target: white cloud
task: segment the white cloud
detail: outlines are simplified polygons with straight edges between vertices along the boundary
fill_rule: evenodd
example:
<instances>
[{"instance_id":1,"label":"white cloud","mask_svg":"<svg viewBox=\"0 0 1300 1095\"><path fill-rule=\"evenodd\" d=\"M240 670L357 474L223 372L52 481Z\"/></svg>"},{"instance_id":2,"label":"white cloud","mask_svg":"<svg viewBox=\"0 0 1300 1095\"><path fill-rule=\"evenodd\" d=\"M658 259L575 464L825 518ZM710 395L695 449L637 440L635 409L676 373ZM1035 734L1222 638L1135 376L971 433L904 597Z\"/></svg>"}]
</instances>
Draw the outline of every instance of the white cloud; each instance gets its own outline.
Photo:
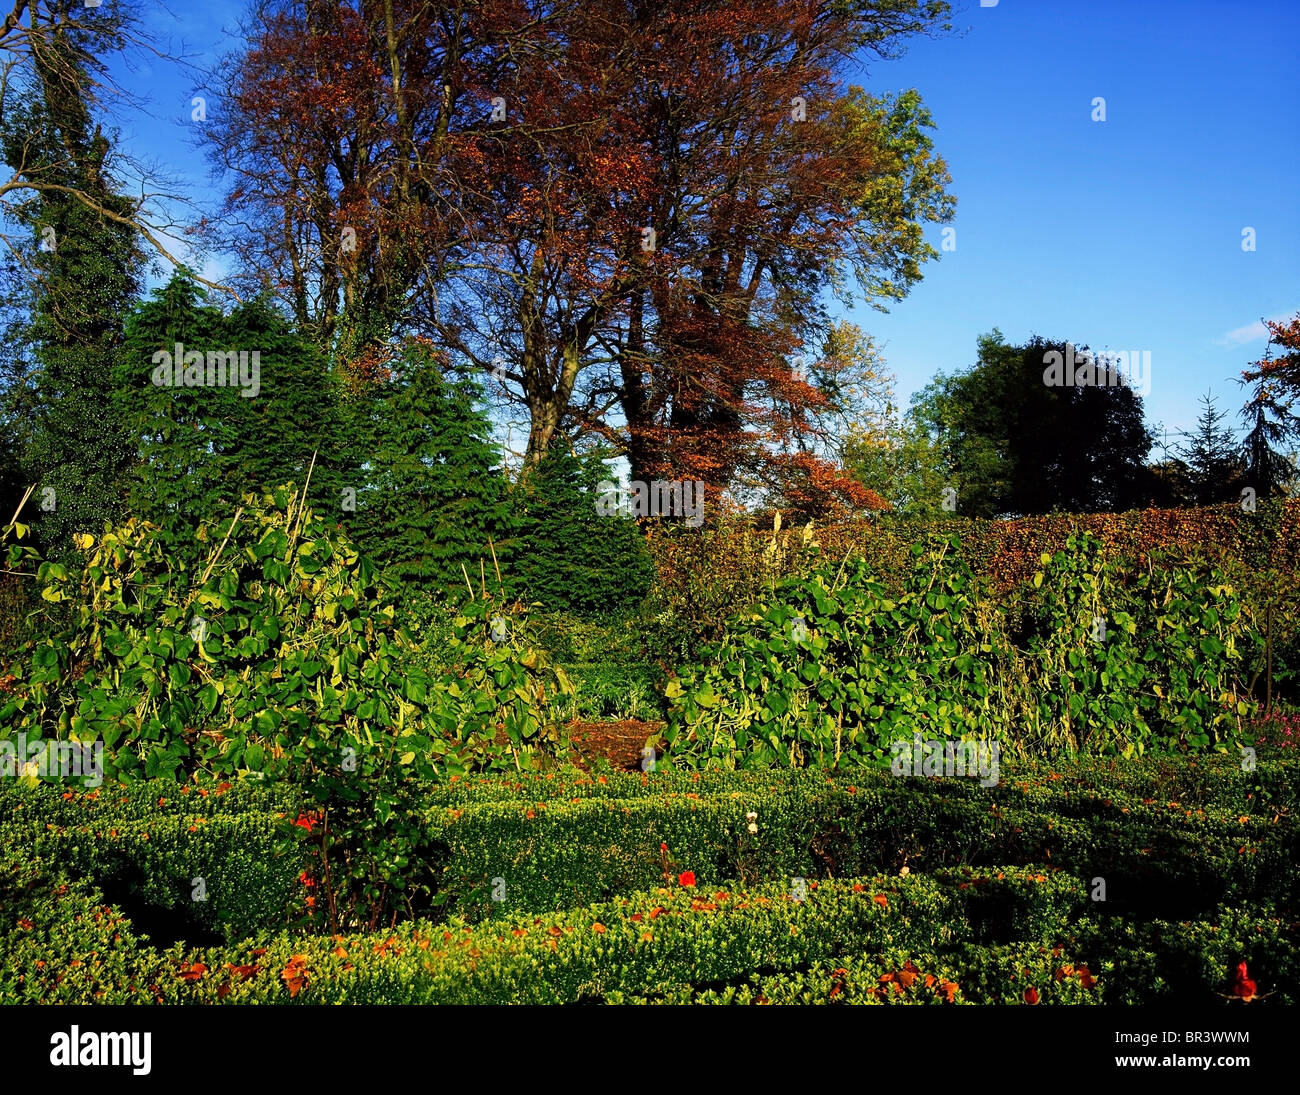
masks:
<instances>
[{"instance_id":1,"label":"white cloud","mask_svg":"<svg viewBox=\"0 0 1300 1095\"><path fill-rule=\"evenodd\" d=\"M1254 322L1227 332L1224 336L1214 340L1217 345L1224 346L1239 346L1258 341L1266 341L1269 333L1263 321L1257 320ZM1270 318L1274 321L1285 321L1288 317L1280 314Z\"/></svg>"}]
</instances>

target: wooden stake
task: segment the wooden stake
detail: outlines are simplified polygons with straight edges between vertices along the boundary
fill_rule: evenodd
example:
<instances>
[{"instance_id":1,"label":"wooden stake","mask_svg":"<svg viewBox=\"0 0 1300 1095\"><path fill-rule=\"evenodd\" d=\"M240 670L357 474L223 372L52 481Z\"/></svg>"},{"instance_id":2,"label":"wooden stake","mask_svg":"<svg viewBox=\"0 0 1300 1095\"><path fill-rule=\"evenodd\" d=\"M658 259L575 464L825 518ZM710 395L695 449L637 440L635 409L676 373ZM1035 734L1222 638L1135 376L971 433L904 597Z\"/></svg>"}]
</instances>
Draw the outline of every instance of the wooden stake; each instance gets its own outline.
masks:
<instances>
[{"instance_id":1,"label":"wooden stake","mask_svg":"<svg viewBox=\"0 0 1300 1095\"><path fill-rule=\"evenodd\" d=\"M291 552L299 531L298 526L301 522L302 516L305 511L306 500L312 474L317 454L314 450L302 492L301 504L298 509L297 522L290 537L289 546Z\"/></svg>"},{"instance_id":2,"label":"wooden stake","mask_svg":"<svg viewBox=\"0 0 1300 1095\"><path fill-rule=\"evenodd\" d=\"M35 489L35 485L28 487L10 521L9 526L15 524L19 515Z\"/></svg>"},{"instance_id":3,"label":"wooden stake","mask_svg":"<svg viewBox=\"0 0 1300 1095\"><path fill-rule=\"evenodd\" d=\"M200 589L206 582L211 573L213 568L223 552L235 525L245 509L241 506L237 511L217 552L209 564L199 584Z\"/></svg>"}]
</instances>

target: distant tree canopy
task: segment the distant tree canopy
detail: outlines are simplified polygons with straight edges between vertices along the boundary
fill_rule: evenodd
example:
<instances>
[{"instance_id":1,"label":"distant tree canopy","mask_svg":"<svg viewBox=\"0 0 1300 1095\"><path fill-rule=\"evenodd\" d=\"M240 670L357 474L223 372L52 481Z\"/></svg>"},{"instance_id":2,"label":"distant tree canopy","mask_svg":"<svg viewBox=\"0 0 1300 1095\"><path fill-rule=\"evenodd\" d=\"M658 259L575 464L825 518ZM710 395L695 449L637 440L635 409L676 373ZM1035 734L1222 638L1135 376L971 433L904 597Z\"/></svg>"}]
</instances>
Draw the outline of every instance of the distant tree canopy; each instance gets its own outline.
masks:
<instances>
[{"instance_id":1,"label":"distant tree canopy","mask_svg":"<svg viewBox=\"0 0 1300 1095\"><path fill-rule=\"evenodd\" d=\"M937 442L949 475L948 485L956 491L958 512L974 516L1029 515L1060 511L1081 512L1118 511L1144 505L1151 485L1145 462L1153 440L1144 424L1141 398L1131 386L1103 383L1114 376L1103 369L1088 374L1090 382L1051 386L1043 378L1054 352L1069 360L1086 360L1087 347L1036 337L1023 346L1011 346L997 330L978 339L978 362L966 372L937 378L913 400L913 416Z\"/></svg>"}]
</instances>

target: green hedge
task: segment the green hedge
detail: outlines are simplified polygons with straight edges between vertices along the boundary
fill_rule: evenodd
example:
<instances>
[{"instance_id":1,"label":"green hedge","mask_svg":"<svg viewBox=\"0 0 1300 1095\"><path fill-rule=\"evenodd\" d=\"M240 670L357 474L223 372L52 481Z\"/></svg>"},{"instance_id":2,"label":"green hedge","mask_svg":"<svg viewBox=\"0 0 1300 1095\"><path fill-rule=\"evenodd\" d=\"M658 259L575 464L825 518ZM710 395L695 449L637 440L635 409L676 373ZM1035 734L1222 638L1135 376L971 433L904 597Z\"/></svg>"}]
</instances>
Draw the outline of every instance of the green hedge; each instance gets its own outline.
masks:
<instances>
[{"instance_id":1,"label":"green hedge","mask_svg":"<svg viewBox=\"0 0 1300 1095\"><path fill-rule=\"evenodd\" d=\"M157 950L142 945L120 913L83 887L40 877L40 864L19 867L34 895L29 916L0 921L0 1002L325 1003L494 1003L665 1002L1135 1003L1174 999L1206 1003L1231 994L1230 971L1246 960L1261 992L1280 1004L1296 1001L1300 959L1297 925L1264 909L1217 909L1212 924L1112 924L1090 917L1085 886L1064 873L1015 869L810 882L801 901L777 883L732 892L696 887L659 888L570 912L513 918L478 926L414 922L380 933L312 939L263 935L231 947Z\"/></svg>"},{"instance_id":2,"label":"green hedge","mask_svg":"<svg viewBox=\"0 0 1300 1095\"><path fill-rule=\"evenodd\" d=\"M456 898L455 910L471 919L517 910L542 911L603 899L662 882L664 874L690 870L706 885L789 877L842 877L880 870L929 870L952 864L1050 863L1086 878L1104 878L1110 907L1159 915L1193 915L1226 900L1292 900L1296 893L1297 834L1293 822L1262 815L1245 802L1210 807L1063 790L1045 802L1011 788L981 797L980 788L911 786L885 778L860 783L629 799L590 798L567 802L485 803L430 812L434 839L448 848L441 889ZM490 899L493 879L503 900Z\"/></svg>"},{"instance_id":3,"label":"green hedge","mask_svg":"<svg viewBox=\"0 0 1300 1095\"><path fill-rule=\"evenodd\" d=\"M832 778L821 772L581 775L462 780L425 789L424 840L443 913L475 921L526 912L551 912L654 887L690 870L702 885L751 885L798 876L815 879L972 865L1051 863L1087 881L1105 879L1107 911L1171 917L1197 916L1220 902L1295 902L1297 896L1296 763L1262 759L1253 774L1224 757L1176 763L1087 761L1058 766L1014 766L992 789L961 779L900 779L874 769ZM217 931L230 940L285 921L295 898L307 897L298 876L311 868L312 845L277 841L277 832L297 817L296 797L286 785L225 784L182 792L164 782L85 793L0 782L0 847L64 865L130 911L153 938L199 940ZM203 878L206 901L195 901L196 878Z\"/></svg>"},{"instance_id":4,"label":"green hedge","mask_svg":"<svg viewBox=\"0 0 1300 1095\"><path fill-rule=\"evenodd\" d=\"M1001 944L1000 932L1019 931L1038 936L1061 932L1082 907L1086 896L1076 879L1012 869L987 879L1007 914L993 925L984 917L979 887L957 877L870 879L811 884L798 901L787 886L772 884L734 893L683 887L661 888L581 910L542 917L521 916L475 929L456 921L442 927L418 921L378 935L307 939L264 935L229 948L159 951L140 944L116 909L102 906L84 888L42 878L36 908L0 934L7 1001L99 1000L104 1003L152 997L160 1002L259 1002L297 999L305 1003L556 1003L603 997L607 990L649 992L680 982L685 971L694 983L742 978L757 969L795 969L832 955L846 938L883 946L925 948L976 935L982 943Z\"/></svg>"},{"instance_id":5,"label":"green hedge","mask_svg":"<svg viewBox=\"0 0 1300 1095\"><path fill-rule=\"evenodd\" d=\"M283 854L284 845L276 839L277 825L297 815L292 795L286 786L230 785L178 789L174 783L159 781L125 788L110 785L92 792L62 792L49 786L4 785L0 790L0 846L8 854L61 865L70 878L83 879L131 912L140 928L155 938L197 940L216 934L235 940L276 923L284 923L303 863Z\"/></svg>"}]
</instances>

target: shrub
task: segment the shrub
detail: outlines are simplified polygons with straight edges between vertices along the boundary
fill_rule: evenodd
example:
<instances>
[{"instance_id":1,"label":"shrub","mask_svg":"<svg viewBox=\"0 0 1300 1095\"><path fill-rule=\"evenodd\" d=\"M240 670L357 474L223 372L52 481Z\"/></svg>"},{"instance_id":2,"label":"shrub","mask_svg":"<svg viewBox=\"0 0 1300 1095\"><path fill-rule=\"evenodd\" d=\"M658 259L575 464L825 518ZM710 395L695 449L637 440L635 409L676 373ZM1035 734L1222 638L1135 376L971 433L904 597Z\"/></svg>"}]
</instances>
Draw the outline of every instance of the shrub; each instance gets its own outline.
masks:
<instances>
[{"instance_id":1,"label":"shrub","mask_svg":"<svg viewBox=\"0 0 1300 1095\"><path fill-rule=\"evenodd\" d=\"M222 783L203 787L158 781L126 788L104 787L94 791L66 790L23 780L0 788L0 845L25 858L66 865L65 871L94 885L156 938L196 941L219 933L229 939L239 939L263 926L284 924L304 864L284 855L276 839L276 817L299 815L297 800L288 787Z\"/></svg>"}]
</instances>

